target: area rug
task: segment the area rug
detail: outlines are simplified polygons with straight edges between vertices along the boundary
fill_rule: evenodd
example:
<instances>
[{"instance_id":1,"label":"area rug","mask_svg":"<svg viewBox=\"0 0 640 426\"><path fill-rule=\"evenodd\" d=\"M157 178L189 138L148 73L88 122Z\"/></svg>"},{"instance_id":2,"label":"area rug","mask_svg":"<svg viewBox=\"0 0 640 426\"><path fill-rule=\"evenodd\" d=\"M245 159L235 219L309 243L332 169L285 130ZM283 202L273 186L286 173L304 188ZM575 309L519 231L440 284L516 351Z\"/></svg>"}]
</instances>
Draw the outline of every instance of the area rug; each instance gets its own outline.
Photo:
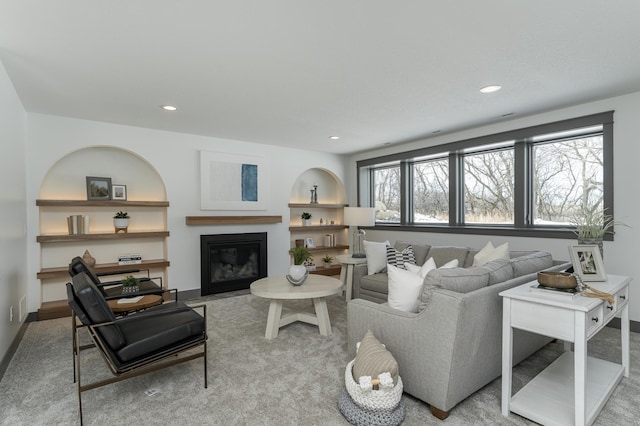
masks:
<instances>
[{"instance_id":1,"label":"area rug","mask_svg":"<svg viewBox=\"0 0 640 426\"><path fill-rule=\"evenodd\" d=\"M264 336L269 301L248 294L207 302L209 342L208 353L208 388L204 390L202 360L194 361L83 393L84 424L89 425L120 424L159 425L349 425L337 409L337 402L344 387L344 368L353 355L347 353L346 302L339 296L327 298L332 328L332 336L321 336L316 326L296 322L281 329L276 340L266 340ZM79 424L76 384L72 383L71 332L70 318L31 323L0 384L0 425ZM444 423L432 416L426 404L405 394L402 398L406 408L405 425L469 425L484 424L527 425L532 423L515 415L504 418L500 411L500 378L458 405ZM640 338L632 332L632 377L619 385L595 424L631 424L640 417L640 410L635 397L638 393L638 361L640 357ZM553 342L514 370L514 391L519 388L561 353L561 345ZM619 330L606 328L589 343L590 351L619 362ZM107 367L94 350L84 351L82 363L83 381L111 376ZM312 308L311 301L292 301L284 304L297 309Z\"/></svg>"}]
</instances>

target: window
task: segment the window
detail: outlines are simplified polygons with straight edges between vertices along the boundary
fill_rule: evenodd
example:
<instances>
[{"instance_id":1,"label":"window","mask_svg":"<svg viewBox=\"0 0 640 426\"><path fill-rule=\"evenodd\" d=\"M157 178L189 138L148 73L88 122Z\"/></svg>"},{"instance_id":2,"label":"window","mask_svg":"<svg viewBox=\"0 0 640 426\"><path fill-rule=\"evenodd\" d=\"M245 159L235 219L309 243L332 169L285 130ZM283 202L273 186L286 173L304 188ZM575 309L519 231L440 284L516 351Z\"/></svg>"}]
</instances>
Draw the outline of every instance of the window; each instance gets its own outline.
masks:
<instances>
[{"instance_id":1,"label":"window","mask_svg":"<svg viewBox=\"0 0 640 426\"><path fill-rule=\"evenodd\" d=\"M442 159L438 159L428 160L412 163L413 217L413 222L418 223L448 223L449 215L449 177L448 158Z\"/></svg>"},{"instance_id":2,"label":"window","mask_svg":"<svg viewBox=\"0 0 640 426\"><path fill-rule=\"evenodd\" d=\"M401 195L400 186L400 170L399 166L389 166L387 167L377 168L373 169L373 181L374 193L373 204L376 208L376 221L394 223L400 223L400 199Z\"/></svg>"},{"instance_id":3,"label":"window","mask_svg":"<svg viewBox=\"0 0 640 426\"><path fill-rule=\"evenodd\" d=\"M577 211L587 208L613 215L613 111L557 122L370 159L358 161L359 205L376 207L376 226L405 227L409 230L546 237L573 238L571 225Z\"/></svg>"}]
</instances>

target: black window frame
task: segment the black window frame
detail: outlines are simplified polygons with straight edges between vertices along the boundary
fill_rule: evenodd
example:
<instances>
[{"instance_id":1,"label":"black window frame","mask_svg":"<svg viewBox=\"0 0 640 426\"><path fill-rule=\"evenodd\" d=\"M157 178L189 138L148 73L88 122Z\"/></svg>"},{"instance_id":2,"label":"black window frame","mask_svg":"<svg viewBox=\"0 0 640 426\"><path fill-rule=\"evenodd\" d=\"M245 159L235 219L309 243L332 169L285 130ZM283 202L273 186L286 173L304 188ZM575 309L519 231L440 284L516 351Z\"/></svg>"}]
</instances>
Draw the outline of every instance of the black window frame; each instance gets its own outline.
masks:
<instances>
[{"instance_id":1,"label":"black window frame","mask_svg":"<svg viewBox=\"0 0 640 426\"><path fill-rule=\"evenodd\" d=\"M399 163L401 176L401 214L400 223L377 222L374 229L419 232L427 232L528 237L575 239L575 232L570 226L537 225L533 224L532 150L534 145L533 138L545 134L602 125L603 147L603 205L607 213L614 216L613 149L613 139L614 110L479 137L372 158L356 161L358 205L369 206L373 195L371 174L376 167ZM464 189L461 184L463 171L462 157L465 152L494 144L504 143L513 140L514 158L514 225L472 224L463 224L464 196ZM411 167L413 163L427 157L437 156L443 157L448 154L449 160L449 224L421 223L412 223ZM604 239L608 241L613 241L613 233L608 233Z\"/></svg>"}]
</instances>

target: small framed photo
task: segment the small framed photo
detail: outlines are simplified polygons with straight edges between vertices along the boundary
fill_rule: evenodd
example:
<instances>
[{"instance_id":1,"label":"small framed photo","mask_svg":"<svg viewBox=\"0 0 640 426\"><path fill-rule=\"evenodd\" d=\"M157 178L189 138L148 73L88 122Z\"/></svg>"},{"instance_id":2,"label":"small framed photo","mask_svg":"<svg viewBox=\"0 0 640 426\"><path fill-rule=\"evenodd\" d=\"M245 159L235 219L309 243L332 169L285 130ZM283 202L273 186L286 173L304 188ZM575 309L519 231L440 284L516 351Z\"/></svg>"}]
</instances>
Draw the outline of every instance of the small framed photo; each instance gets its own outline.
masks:
<instances>
[{"instance_id":1,"label":"small framed photo","mask_svg":"<svg viewBox=\"0 0 640 426\"><path fill-rule=\"evenodd\" d=\"M313 238L306 238L306 240L305 240L307 248L315 248L315 247L314 243Z\"/></svg>"},{"instance_id":2,"label":"small framed photo","mask_svg":"<svg viewBox=\"0 0 640 426\"><path fill-rule=\"evenodd\" d=\"M607 278L600 250L598 245L574 245L569 247L572 262L575 273L585 282L597 282L606 281Z\"/></svg>"},{"instance_id":3,"label":"small framed photo","mask_svg":"<svg viewBox=\"0 0 640 426\"><path fill-rule=\"evenodd\" d=\"M86 177L87 196L87 200L111 200L111 178L101 177Z\"/></svg>"},{"instance_id":4,"label":"small framed photo","mask_svg":"<svg viewBox=\"0 0 640 426\"><path fill-rule=\"evenodd\" d=\"M126 185L114 184L111 188L112 196L112 200L126 201L127 199L127 192Z\"/></svg>"}]
</instances>

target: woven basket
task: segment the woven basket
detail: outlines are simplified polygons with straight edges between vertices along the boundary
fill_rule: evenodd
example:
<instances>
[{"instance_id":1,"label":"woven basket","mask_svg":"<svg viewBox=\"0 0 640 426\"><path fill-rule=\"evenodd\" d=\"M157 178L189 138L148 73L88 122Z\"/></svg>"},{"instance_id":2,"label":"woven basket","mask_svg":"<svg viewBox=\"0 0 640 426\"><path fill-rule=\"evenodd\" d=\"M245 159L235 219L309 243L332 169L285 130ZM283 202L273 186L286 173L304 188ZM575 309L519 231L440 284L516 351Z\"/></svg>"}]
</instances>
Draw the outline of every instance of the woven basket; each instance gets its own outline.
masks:
<instances>
[{"instance_id":1,"label":"woven basket","mask_svg":"<svg viewBox=\"0 0 640 426\"><path fill-rule=\"evenodd\" d=\"M396 384L391 388L385 388L377 390L367 389L363 389L353 378L352 370L355 359L348 363L345 372L345 386L349 394L353 400L358 406L371 410L394 410L400 402L403 390L403 384L399 375Z\"/></svg>"}]
</instances>

